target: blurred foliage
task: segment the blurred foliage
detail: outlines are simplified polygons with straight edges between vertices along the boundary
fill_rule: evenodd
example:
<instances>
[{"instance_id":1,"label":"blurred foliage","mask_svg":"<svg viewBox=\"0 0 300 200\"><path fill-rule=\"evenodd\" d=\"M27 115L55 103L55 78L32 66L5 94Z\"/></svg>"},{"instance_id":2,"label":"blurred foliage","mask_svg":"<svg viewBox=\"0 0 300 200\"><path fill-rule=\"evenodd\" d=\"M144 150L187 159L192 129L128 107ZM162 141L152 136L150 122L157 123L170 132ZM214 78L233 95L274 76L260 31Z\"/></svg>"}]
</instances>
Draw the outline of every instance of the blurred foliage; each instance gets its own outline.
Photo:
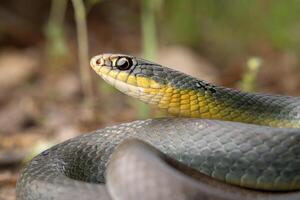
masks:
<instances>
[{"instance_id":1,"label":"blurred foliage","mask_svg":"<svg viewBox=\"0 0 300 200\"><path fill-rule=\"evenodd\" d=\"M94 31L98 28L103 30L104 40L111 40L109 48L115 49L119 40L115 40L111 37L118 37L124 33L138 32L141 37L134 39L146 59L156 60L157 50L160 46L178 44L190 47L201 53L217 66L221 66L225 68L233 63L250 57L254 54L263 57L265 52L272 51L292 51L296 54L300 54L300 15L299 16L300 5L298 0L282 1L258 0L174 0L117 0L113 1L95 0L82 0L86 13L79 14L78 21L83 21L86 14L93 14L99 22L95 23L90 27ZM68 22L69 13L70 0L52 0L51 5L49 19L45 29L49 58L51 62L61 59L68 61L68 54L74 55L68 44L68 40L75 30L64 27ZM243 90L255 90L256 72L248 68L241 82ZM140 117L145 118L149 116L148 106L135 102ZM133 51L128 43L124 38L124 43L117 47L120 51ZM106 94L116 90L100 85L101 93ZM139 14L140 18L140 24L136 23L132 13ZM84 46L88 44L86 38L79 42L79 33L78 42ZM78 28L78 32L87 32L87 27ZM79 55L83 55L83 49L89 49L81 45ZM90 84L89 81L83 81L83 88ZM120 16L128 16L120 21ZM83 63L87 63L86 53ZM53 66L63 66L54 62ZM95 8L96 13L88 12ZM121 21L129 21L124 25ZM98 48L103 50L107 46ZM123 45L124 49L118 48Z\"/></svg>"},{"instance_id":2,"label":"blurred foliage","mask_svg":"<svg viewBox=\"0 0 300 200\"><path fill-rule=\"evenodd\" d=\"M164 9L162 9L163 15L162 15L165 20L165 24L161 28L166 27L164 29L167 33L168 38L172 39L179 43L183 43L184 45L193 46L197 45L198 40L199 36L199 26L198 22L199 22L197 14L197 7L198 1L192 0L187 0L190 2L178 0L164 0Z\"/></svg>"},{"instance_id":3,"label":"blurred foliage","mask_svg":"<svg viewBox=\"0 0 300 200\"><path fill-rule=\"evenodd\" d=\"M142 0L141 3L141 17L142 37L143 51L143 55L146 59L155 60L156 56L157 48L156 27L156 21L155 17L156 13L155 12L157 5L158 0Z\"/></svg>"},{"instance_id":4,"label":"blurred foliage","mask_svg":"<svg viewBox=\"0 0 300 200\"><path fill-rule=\"evenodd\" d=\"M258 87L257 81L258 73L261 67L262 63L261 59L256 57L252 57L247 61L247 65L246 66L247 70L244 74L240 85L240 89L243 91L248 92L253 92L257 91L257 87Z\"/></svg>"},{"instance_id":5,"label":"blurred foliage","mask_svg":"<svg viewBox=\"0 0 300 200\"><path fill-rule=\"evenodd\" d=\"M49 19L47 25L45 29L45 33L47 40L47 53L50 57L49 58L49 60L65 59L68 49L66 43L64 24L65 15L67 7L67 0L52 0Z\"/></svg>"},{"instance_id":6,"label":"blurred foliage","mask_svg":"<svg viewBox=\"0 0 300 200\"><path fill-rule=\"evenodd\" d=\"M263 51L270 48L285 51L293 51L300 54L300 39L298 36L300 32L300 17L298 13L300 6L298 0L282 1L256 0L231 0L233 1L219 0L142 0L137 2L140 6L142 48L143 56L151 60L155 60L155 55L158 44L162 45L167 44L179 44L191 47L198 50L219 66L226 66L230 65L232 60L241 56L251 56L255 52ZM52 5L49 22L46 29L50 53L63 56L68 51L65 39L65 31L63 28L63 20L66 9L67 0L52 0ZM85 5L88 12L92 7L101 6L101 2L108 4L109 1L97 0L85 0ZM126 12L130 13L135 11L124 8L119 12ZM130 4L135 1L130 0Z\"/></svg>"},{"instance_id":7,"label":"blurred foliage","mask_svg":"<svg viewBox=\"0 0 300 200\"><path fill-rule=\"evenodd\" d=\"M300 17L299 13L300 5L298 0L284 1L254 0L234 0L230 1L222 0L165 0L163 11L163 24L160 28L164 29L168 42L174 42L200 49L207 45L209 46L205 51L216 59L216 55L219 55L222 63L227 61L230 56L237 56L243 53L252 52L264 45L268 45L281 50L296 50L299 54L300 48L300 39L298 36L300 32ZM220 54L224 54L223 58Z\"/></svg>"},{"instance_id":8,"label":"blurred foliage","mask_svg":"<svg viewBox=\"0 0 300 200\"><path fill-rule=\"evenodd\" d=\"M86 13L86 9L84 4L82 0L72 0L72 2L74 9L74 15L76 23L78 51L80 73L81 85L85 98L85 103L87 103L92 109L95 107L93 87L92 86L92 82L89 65L89 49L87 28Z\"/></svg>"}]
</instances>

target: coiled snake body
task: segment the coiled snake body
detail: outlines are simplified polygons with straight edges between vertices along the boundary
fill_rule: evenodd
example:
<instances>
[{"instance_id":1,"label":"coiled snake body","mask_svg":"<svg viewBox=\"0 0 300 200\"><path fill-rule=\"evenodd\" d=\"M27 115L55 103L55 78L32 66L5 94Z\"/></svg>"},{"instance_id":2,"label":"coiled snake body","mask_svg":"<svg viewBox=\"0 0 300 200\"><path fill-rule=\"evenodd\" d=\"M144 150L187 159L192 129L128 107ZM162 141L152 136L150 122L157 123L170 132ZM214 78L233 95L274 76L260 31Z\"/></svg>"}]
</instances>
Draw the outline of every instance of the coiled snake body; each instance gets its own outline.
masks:
<instances>
[{"instance_id":1,"label":"coiled snake body","mask_svg":"<svg viewBox=\"0 0 300 200\"><path fill-rule=\"evenodd\" d=\"M172 118L140 120L95 131L89 134L66 141L53 147L34 158L23 170L17 184L17 199L118 199L123 200L146 199L175 199L210 199L214 200L227 199L300 199L300 163L300 99L296 97L244 93L236 90L212 85L163 66L131 56L119 54L102 54L91 59L91 66L103 79L125 93L166 110L170 113L185 118Z\"/></svg>"}]
</instances>

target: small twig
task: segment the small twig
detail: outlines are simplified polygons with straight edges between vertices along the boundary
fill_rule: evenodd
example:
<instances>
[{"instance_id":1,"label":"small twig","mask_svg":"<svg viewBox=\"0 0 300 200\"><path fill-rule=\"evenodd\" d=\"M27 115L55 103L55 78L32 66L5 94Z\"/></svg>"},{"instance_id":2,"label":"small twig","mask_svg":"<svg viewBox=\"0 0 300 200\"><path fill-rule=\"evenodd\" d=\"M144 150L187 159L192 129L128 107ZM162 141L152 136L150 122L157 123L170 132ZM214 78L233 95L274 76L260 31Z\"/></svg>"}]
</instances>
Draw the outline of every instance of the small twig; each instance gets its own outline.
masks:
<instances>
[{"instance_id":1,"label":"small twig","mask_svg":"<svg viewBox=\"0 0 300 200\"><path fill-rule=\"evenodd\" d=\"M94 108L94 98L92 86L92 81L90 71L88 65L89 61L88 56L88 37L87 32L86 15L85 8L82 0L72 0L72 3L74 8L76 25L77 31L78 53L79 59L80 75L82 87L86 100L92 108L93 106Z\"/></svg>"},{"instance_id":2,"label":"small twig","mask_svg":"<svg viewBox=\"0 0 300 200\"><path fill-rule=\"evenodd\" d=\"M142 37L143 47L143 53L145 58L149 59L154 60L156 56L157 44L156 32L155 15L155 1L151 0L142 0L141 5L141 11L142 9L141 16Z\"/></svg>"},{"instance_id":3,"label":"small twig","mask_svg":"<svg viewBox=\"0 0 300 200\"><path fill-rule=\"evenodd\" d=\"M50 53L51 56L57 56L64 57L67 53L68 49L67 51L66 43L64 35L65 32L63 24L67 7L67 4L68 0L52 0L51 6L48 23L47 23L46 27L45 32L47 38L47 42L48 46L47 51L48 55Z\"/></svg>"},{"instance_id":4,"label":"small twig","mask_svg":"<svg viewBox=\"0 0 300 200\"><path fill-rule=\"evenodd\" d=\"M257 89L257 80L259 71L261 68L262 62L260 58L254 57L252 58L250 58L247 62L247 70L243 76L243 77L240 84L241 88L242 91L251 92L255 92Z\"/></svg>"}]
</instances>

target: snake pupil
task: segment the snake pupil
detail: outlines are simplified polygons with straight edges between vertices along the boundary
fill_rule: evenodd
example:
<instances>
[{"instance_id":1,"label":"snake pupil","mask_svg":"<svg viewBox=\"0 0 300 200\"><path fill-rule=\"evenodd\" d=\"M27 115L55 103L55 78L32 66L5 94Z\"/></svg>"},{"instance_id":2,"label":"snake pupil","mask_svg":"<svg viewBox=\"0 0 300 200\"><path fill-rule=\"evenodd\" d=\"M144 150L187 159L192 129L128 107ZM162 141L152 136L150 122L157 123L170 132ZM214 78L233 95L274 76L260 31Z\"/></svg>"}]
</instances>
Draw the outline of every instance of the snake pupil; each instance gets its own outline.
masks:
<instances>
[{"instance_id":1,"label":"snake pupil","mask_svg":"<svg viewBox=\"0 0 300 200\"><path fill-rule=\"evenodd\" d=\"M132 62L130 58L123 57L119 59L118 59L116 63L116 67L120 70L127 70L132 66Z\"/></svg>"}]
</instances>

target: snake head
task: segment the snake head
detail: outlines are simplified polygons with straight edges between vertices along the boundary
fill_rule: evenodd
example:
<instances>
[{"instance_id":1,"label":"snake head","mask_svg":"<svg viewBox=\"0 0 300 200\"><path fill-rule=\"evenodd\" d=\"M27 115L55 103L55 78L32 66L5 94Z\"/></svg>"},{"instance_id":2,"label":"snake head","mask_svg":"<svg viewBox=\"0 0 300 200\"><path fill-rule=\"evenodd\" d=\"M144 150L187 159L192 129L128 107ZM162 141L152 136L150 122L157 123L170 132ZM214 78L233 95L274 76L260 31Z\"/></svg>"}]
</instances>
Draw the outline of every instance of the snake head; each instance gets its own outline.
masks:
<instances>
[{"instance_id":1,"label":"snake head","mask_svg":"<svg viewBox=\"0 0 300 200\"><path fill-rule=\"evenodd\" d=\"M167 74L165 67L164 71L160 65L132 56L121 54L102 54L96 56L91 59L90 64L96 73L100 76L108 83L115 87L125 94L138 98L146 102L150 103L154 103L149 101L150 97L156 95L159 89L160 89L164 86L166 82L161 75L165 73ZM157 73L160 73L159 77Z\"/></svg>"},{"instance_id":2,"label":"snake head","mask_svg":"<svg viewBox=\"0 0 300 200\"><path fill-rule=\"evenodd\" d=\"M167 109L169 113L182 116L190 116L194 117L199 116L198 96L197 92L201 94L203 98L212 99L205 96L212 93L209 88L209 85L192 77L164 66L136 57L122 54L101 54L103 55L98 55L92 58L90 63L95 72L103 78L108 83L127 95L137 98L147 103L156 105L160 108Z\"/></svg>"},{"instance_id":3,"label":"snake head","mask_svg":"<svg viewBox=\"0 0 300 200\"><path fill-rule=\"evenodd\" d=\"M119 72L123 71L127 73L129 73L129 69L130 71L137 63L136 59L132 56L121 54L103 54L95 56L91 59L90 64L93 69L101 76L104 74L109 75L107 74L111 73L110 77L111 76L115 78L114 74L115 75Z\"/></svg>"}]
</instances>

